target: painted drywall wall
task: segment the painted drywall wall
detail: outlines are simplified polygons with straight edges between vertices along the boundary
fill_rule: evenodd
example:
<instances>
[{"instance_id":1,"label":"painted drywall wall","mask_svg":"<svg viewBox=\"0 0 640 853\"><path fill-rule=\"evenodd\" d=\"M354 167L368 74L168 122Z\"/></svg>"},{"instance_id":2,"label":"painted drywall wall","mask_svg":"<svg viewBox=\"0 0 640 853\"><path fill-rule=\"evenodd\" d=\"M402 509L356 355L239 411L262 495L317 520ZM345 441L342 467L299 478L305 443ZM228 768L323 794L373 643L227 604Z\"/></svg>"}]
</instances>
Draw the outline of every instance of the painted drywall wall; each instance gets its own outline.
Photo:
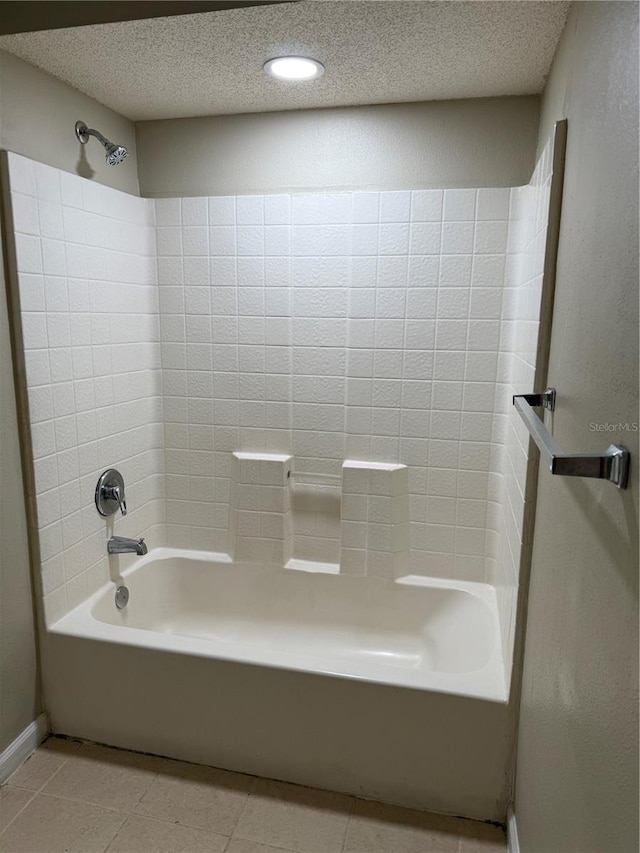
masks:
<instances>
[{"instance_id":1,"label":"painted drywall wall","mask_svg":"<svg viewBox=\"0 0 640 853\"><path fill-rule=\"evenodd\" d=\"M638 434L632 427L638 422L638 4L625 2L579 3L572 11L558 51L543 104L542 140L554 119L568 117L568 141L549 376L559 395L554 421L556 440L569 451L599 451L616 442L625 445L632 453L632 482L625 492L606 482L552 477L541 469L534 542L517 763L515 809L522 853L627 853L638 848ZM629 423L632 432L617 427Z\"/></svg>"},{"instance_id":2,"label":"painted drywall wall","mask_svg":"<svg viewBox=\"0 0 640 853\"><path fill-rule=\"evenodd\" d=\"M141 194L145 196L194 196L325 190L386 190L475 187L503 187L527 184L534 167L540 99L534 96L417 103L143 122L137 124Z\"/></svg>"},{"instance_id":3,"label":"painted drywall wall","mask_svg":"<svg viewBox=\"0 0 640 853\"><path fill-rule=\"evenodd\" d=\"M67 171L137 195L138 186L135 128L132 122L49 74L10 54L0 50L0 147ZM129 158L116 168L106 165L103 147L93 138L84 147L76 141L74 129L76 120L83 120L90 127L95 127L111 140L129 148Z\"/></svg>"},{"instance_id":4,"label":"painted drywall wall","mask_svg":"<svg viewBox=\"0 0 640 853\"><path fill-rule=\"evenodd\" d=\"M15 57L0 51L0 146L73 173L81 173L99 183L107 184L137 195L137 170L134 127L129 121L58 80ZM3 267L0 258L0 481L3 487L0 502L0 749L4 749L43 709L39 694L29 561L10 341ZM106 165L102 147L94 141L81 149L74 136L74 124L80 118L128 147L131 156L117 169Z\"/></svg>"},{"instance_id":5,"label":"painted drywall wall","mask_svg":"<svg viewBox=\"0 0 640 853\"><path fill-rule=\"evenodd\" d=\"M33 616L26 521L19 445L6 297L3 286L0 292L0 481L2 485L2 496L0 500L0 752L40 713Z\"/></svg>"}]
</instances>

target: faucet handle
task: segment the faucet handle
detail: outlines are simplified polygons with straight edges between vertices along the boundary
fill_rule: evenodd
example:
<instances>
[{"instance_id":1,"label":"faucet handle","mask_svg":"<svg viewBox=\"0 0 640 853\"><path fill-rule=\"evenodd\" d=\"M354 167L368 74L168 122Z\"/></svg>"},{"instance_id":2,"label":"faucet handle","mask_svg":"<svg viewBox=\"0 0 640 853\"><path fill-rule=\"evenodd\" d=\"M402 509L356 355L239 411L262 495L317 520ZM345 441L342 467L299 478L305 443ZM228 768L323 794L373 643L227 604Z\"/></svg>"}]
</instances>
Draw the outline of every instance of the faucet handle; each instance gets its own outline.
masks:
<instances>
[{"instance_id":1,"label":"faucet handle","mask_svg":"<svg viewBox=\"0 0 640 853\"><path fill-rule=\"evenodd\" d=\"M124 517L127 513L127 507L125 497L125 490L123 476L115 469L107 469L100 477L97 484L95 494L95 499L96 507L100 515L107 517L112 515L119 509Z\"/></svg>"},{"instance_id":2,"label":"faucet handle","mask_svg":"<svg viewBox=\"0 0 640 853\"><path fill-rule=\"evenodd\" d=\"M127 516L127 506L123 491L121 492L120 486L116 484L116 485L104 487L104 494L110 497L118 502L122 516Z\"/></svg>"}]
</instances>

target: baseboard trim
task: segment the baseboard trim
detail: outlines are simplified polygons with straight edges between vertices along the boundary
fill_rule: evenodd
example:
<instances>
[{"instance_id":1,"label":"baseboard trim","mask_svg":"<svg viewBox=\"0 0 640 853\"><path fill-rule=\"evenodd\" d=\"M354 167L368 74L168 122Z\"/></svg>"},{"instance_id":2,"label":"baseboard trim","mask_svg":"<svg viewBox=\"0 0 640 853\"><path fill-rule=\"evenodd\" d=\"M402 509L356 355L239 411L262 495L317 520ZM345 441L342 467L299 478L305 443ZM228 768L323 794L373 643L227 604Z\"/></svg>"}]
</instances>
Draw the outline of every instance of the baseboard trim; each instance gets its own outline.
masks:
<instances>
[{"instance_id":1,"label":"baseboard trim","mask_svg":"<svg viewBox=\"0 0 640 853\"><path fill-rule=\"evenodd\" d=\"M48 724L45 714L41 714L38 718L28 725L21 733L0 755L0 784L4 784L14 771L32 754L48 733Z\"/></svg>"},{"instance_id":2,"label":"baseboard trim","mask_svg":"<svg viewBox=\"0 0 640 853\"><path fill-rule=\"evenodd\" d=\"M516 818L513 809L509 806L507 820L507 831L508 853L520 853L520 847L519 843Z\"/></svg>"}]
</instances>

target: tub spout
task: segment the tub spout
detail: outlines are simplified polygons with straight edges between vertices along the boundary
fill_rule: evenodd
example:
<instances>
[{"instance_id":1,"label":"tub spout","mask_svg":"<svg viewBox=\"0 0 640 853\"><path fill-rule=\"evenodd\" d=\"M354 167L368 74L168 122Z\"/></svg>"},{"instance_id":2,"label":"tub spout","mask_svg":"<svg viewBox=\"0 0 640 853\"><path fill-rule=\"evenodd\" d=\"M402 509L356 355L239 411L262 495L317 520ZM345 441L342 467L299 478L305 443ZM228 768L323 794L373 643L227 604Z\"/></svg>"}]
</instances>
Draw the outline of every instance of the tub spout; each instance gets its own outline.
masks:
<instances>
[{"instance_id":1,"label":"tub spout","mask_svg":"<svg viewBox=\"0 0 640 853\"><path fill-rule=\"evenodd\" d=\"M133 553L144 556L147 552L147 547L143 538L137 539L133 539L117 536L112 536L107 543L107 549L109 554L116 554Z\"/></svg>"}]
</instances>

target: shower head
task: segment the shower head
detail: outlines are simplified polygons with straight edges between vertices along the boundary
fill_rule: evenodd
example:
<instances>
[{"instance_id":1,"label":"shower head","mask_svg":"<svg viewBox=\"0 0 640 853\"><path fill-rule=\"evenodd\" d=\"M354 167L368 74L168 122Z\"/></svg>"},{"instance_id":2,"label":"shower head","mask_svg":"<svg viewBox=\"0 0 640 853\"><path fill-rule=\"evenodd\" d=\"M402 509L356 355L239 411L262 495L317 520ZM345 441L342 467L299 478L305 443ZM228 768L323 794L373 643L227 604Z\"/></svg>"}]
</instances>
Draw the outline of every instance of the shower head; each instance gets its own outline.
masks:
<instances>
[{"instance_id":1,"label":"shower head","mask_svg":"<svg viewBox=\"0 0 640 853\"><path fill-rule=\"evenodd\" d=\"M94 136L103 146L106 152L106 161L108 165L113 166L120 164L128 155L128 151L126 147L117 145L111 142L95 129L88 128L84 122L78 121L75 126L75 131L77 139L83 144L87 143L90 136Z\"/></svg>"},{"instance_id":2,"label":"shower head","mask_svg":"<svg viewBox=\"0 0 640 853\"><path fill-rule=\"evenodd\" d=\"M106 150L106 161L109 165L114 166L120 164L128 155L128 151L126 147L113 144L109 144L109 146L105 146Z\"/></svg>"}]
</instances>

